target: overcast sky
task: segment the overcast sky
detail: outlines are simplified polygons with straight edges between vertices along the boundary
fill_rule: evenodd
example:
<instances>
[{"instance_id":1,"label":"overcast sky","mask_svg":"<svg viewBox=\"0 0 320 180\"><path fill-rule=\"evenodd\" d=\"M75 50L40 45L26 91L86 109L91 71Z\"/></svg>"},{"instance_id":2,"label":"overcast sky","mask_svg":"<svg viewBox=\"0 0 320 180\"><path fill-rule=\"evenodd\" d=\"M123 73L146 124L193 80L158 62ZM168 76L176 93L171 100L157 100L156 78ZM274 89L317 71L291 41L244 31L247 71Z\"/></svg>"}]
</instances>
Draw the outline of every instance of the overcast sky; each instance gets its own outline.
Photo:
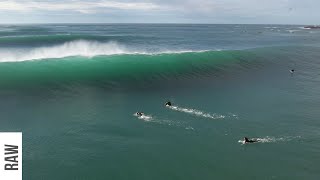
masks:
<instances>
[{"instance_id":1,"label":"overcast sky","mask_svg":"<svg viewBox=\"0 0 320 180\"><path fill-rule=\"evenodd\" d=\"M266 24L320 24L320 0L0 0L0 23L219 23L238 24L243 23Z\"/></svg>"}]
</instances>

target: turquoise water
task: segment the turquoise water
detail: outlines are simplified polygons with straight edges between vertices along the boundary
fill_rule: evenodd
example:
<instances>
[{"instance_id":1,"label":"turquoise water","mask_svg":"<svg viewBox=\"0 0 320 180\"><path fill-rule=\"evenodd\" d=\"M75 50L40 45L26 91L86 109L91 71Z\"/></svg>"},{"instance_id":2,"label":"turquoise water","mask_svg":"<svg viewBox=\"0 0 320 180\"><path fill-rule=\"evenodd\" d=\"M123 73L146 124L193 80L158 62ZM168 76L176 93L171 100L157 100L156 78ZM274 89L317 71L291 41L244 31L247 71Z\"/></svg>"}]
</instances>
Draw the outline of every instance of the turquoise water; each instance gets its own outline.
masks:
<instances>
[{"instance_id":1,"label":"turquoise water","mask_svg":"<svg viewBox=\"0 0 320 180\"><path fill-rule=\"evenodd\" d=\"M130 179L166 179L170 180L185 179L319 179L320 118L320 70L320 31L304 29L300 26L272 25L172 25L131 24L79 25L58 24L50 25L0 26L0 131L23 131L23 178L35 180L42 179L111 179L115 180ZM261 139L259 143L243 145L241 142L244 136ZM140 119L133 115L136 111L142 111L147 115ZM164 103L169 100L174 104L172 108L165 107ZM295 73L291 74L290 69L295 69Z\"/></svg>"}]
</instances>

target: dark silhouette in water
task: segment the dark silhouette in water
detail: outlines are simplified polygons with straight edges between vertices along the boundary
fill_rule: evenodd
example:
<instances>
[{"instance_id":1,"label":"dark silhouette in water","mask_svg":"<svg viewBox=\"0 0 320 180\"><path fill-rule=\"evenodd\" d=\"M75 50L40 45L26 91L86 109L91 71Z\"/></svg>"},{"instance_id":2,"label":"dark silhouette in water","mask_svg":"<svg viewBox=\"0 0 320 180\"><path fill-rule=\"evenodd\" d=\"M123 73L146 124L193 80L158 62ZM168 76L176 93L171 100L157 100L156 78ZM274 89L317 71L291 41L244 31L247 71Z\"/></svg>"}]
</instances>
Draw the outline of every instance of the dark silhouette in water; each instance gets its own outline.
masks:
<instances>
[{"instance_id":1,"label":"dark silhouette in water","mask_svg":"<svg viewBox=\"0 0 320 180\"><path fill-rule=\"evenodd\" d=\"M136 115L140 117L145 114L142 112L136 112Z\"/></svg>"},{"instance_id":2,"label":"dark silhouette in water","mask_svg":"<svg viewBox=\"0 0 320 180\"><path fill-rule=\"evenodd\" d=\"M290 71L292 77L293 75L295 71L296 70L292 69Z\"/></svg>"},{"instance_id":3,"label":"dark silhouette in water","mask_svg":"<svg viewBox=\"0 0 320 180\"><path fill-rule=\"evenodd\" d=\"M246 137L244 137L244 143L252 143L259 142L256 140L251 140L253 139L250 140Z\"/></svg>"},{"instance_id":4,"label":"dark silhouette in water","mask_svg":"<svg viewBox=\"0 0 320 180\"><path fill-rule=\"evenodd\" d=\"M172 106L172 103L169 101L165 103L165 106Z\"/></svg>"}]
</instances>

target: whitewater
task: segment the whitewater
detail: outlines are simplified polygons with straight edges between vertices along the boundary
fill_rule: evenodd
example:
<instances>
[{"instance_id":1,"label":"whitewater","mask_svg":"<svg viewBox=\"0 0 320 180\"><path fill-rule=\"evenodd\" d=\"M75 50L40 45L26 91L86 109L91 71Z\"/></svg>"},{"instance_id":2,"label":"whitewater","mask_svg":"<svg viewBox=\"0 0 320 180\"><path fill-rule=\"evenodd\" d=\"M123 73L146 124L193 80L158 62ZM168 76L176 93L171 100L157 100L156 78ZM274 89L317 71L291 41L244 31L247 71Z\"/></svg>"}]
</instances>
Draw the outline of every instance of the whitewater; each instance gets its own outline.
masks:
<instances>
[{"instance_id":1,"label":"whitewater","mask_svg":"<svg viewBox=\"0 0 320 180\"><path fill-rule=\"evenodd\" d=\"M165 50L165 49L154 51L152 52L142 48L138 50L135 50L123 44L113 41L103 43L101 42L89 40L76 40L74 41L66 42L62 44L58 45L44 47L28 48L13 48L9 49L5 48L0 48L0 62L15 62L32 60L51 59L56 59L68 57L79 56L90 58L97 56L108 55L139 54L147 55L170 54L182 53L195 52L205 52L210 50L200 50L196 51L192 50Z\"/></svg>"}]
</instances>

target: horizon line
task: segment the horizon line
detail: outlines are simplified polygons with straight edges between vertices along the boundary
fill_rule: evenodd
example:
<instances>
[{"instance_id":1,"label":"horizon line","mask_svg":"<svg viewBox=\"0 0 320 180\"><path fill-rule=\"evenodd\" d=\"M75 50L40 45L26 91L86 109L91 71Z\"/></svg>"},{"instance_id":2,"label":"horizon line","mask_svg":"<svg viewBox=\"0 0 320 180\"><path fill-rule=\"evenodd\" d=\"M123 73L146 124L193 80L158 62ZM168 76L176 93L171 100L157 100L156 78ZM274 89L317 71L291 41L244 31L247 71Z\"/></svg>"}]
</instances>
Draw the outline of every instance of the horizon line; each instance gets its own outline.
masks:
<instances>
[{"instance_id":1,"label":"horizon line","mask_svg":"<svg viewBox=\"0 0 320 180\"><path fill-rule=\"evenodd\" d=\"M84 24L82 25L89 24L112 24L171 24L190 25L300 25L304 26L309 25L320 25L318 24L295 24L289 23L291 24L279 23L175 23L171 22L163 23L151 22L153 23L147 22L132 22L122 23L124 22L116 23L98 22L81 22L77 23L73 22L53 22L43 23L36 22L32 23L0 23L0 25L48 25L53 24L51 25L58 24L80 24L78 25Z\"/></svg>"}]
</instances>

